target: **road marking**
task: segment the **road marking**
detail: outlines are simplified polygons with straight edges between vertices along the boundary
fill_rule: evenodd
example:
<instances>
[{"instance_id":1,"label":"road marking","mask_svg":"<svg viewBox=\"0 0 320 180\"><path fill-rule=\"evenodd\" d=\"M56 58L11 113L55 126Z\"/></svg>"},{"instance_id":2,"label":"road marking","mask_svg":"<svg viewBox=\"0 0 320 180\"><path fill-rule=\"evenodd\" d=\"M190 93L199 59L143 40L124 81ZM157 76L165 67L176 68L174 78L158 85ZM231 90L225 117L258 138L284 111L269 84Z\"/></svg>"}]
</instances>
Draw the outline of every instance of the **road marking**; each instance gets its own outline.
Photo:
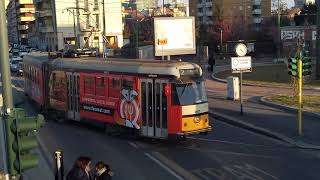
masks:
<instances>
[{"instance_id":1,"label":"road marking","mask_svg":"<svg viewBox=\"0 0 320 180\"><path fill-rule=\"evenodd\" d=\"M271 159L277 159L277 157L269 156L259 155L253 154L249 154L237 152L224 151L216 150L202 150L195 148L188 147L185 149L196 150L202 152L212 153L210 152L225 154L233 155L238 156L254 157L262 158Z\"/></svg>"},{"instance_id":2,"label":"road marking","mask_svg":"<svg viewBox=\"0 0 320 180\"><path fill-rule=\"evenodd\" d=\"M172 170L157 159L148 153L145 153L145 155L156 163L168 172L175 177L180 180L184 180L184 178L183 178L176 173Z\"/></svg>"},{"instance_id":3,"label":"road marking","mask_svg":"<svg viewBox=\"0 0 320 180\"><path fill-rule=\"evenodd\" d=\"M249 144L238 142L227 141L221 140L208 139L204 138L188 137L188 139L201 140L201 141L214 142L225 143L225 144L240 145L252 146L261 147L271 147L269 146L263 145L253 144Z\"/></svg>"},{"instance_id":4,"label":"road marking","mask_svg":"<svg viewBox=\"0 0 320 180\"><path fill-rule=\"evenodd\" d=\"M127 143L136 149L139 149L138 145L136 143L132 142L129 142Z\"/></svg>"}]
</instances>

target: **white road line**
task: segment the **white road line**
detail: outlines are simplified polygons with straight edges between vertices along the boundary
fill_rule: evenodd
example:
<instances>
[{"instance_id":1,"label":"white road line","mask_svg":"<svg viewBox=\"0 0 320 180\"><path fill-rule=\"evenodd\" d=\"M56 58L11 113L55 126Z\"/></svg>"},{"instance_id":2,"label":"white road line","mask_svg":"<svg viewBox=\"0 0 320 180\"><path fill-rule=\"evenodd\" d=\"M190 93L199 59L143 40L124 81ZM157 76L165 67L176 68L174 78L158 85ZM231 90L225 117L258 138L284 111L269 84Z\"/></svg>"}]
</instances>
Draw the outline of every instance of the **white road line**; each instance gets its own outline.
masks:
<instances>
[{"instance_id":1,"label":"white road line","mask_svg":"<svg viewBox=\"0 0 320 180\"><path fill-rule=\"evenodd\" d=\"M271 146L262 145L256 144L250 144L238 142L226 141L222 140L208 139L204 138L188 137L188 139L201 140L199 141L215 142L228 144L239 145L251 146L262 147L273 147Z\"/></svg>"},{"instance_id":2,"label":"white road line","mask_svg":"<svg viewBox=\"0 0 320 180\"><path fill-rule=\"evenodd\" d=\"M139 148L137 144L133 142L128 142L128 144L137 149L139 149Z\"/></svg>"},{"instance_id":3,"label":"white road line","mask_svg":"<svg viewBox=\"0 0 320 180\"><path fill-rule=\"evenodd\" d=\"M145 155L160 166L168 172L175 177L180 180L184 180L184 178L183 178L176 173L161 162L157 159L148 153L145 153Z\"/></svg>"}]
</instances>

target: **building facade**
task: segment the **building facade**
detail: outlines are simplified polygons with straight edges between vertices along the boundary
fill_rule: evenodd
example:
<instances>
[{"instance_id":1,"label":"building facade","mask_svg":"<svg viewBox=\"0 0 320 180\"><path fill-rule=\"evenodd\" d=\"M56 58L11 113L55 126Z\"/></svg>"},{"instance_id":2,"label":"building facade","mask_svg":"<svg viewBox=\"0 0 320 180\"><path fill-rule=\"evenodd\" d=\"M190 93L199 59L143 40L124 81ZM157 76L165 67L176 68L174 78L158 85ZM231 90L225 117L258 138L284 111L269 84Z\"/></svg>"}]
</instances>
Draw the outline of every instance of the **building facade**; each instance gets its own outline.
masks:
<instances>
[{"instance_id":1,"label":"building facade","mask_svg":"<svg viewBox=\"0 0 320 180\"><path fill-rule=\"evenodd\" d=\"M32 46L51 51L55 51L70 48L98 48L102 52L105 46L120 47L123 45L122 26L121 2L116 0L73 0L65 1L43 0L36 0L35 3L36 11L35 15L36 19L33 29L30 33L32 37L29 42Z\"/></svg>"},{"instance_id":2,"label":"building facade","mask_svg":"<svg viewBox=\"0 0 320 180\"><path fill-rule=\"evenodd\" d=\"M28 44L28 30L30 26L33 22L34 21L34 17L33 15L35 10L33 5L33 1L31 0L10 0L6 10L7 16L7 23L9 42L12 43L26 45Z\"/></svg>"},{"instance_id":3,"label":"building facade","mask_svg":"<svg viewBox=\"0 0 320 180\"><path fill-rule=\"evenodd\" d=\"M255 0L242 0L238 1L230 0L199 0L197 7L197 18L200 24L205 24L209 25L213 23L217 19L225 21L240 21L246 25L251 25L255 29L259 29L263 18L271 16L271 1Z\"/></svg>"},{"instance_id":4,"label":"building facade","mask_svg":"<svg viewBox=\"0 0 320 180\"><path fill-rule=\"evenodd\" d=\"M295 6L295 7L300 8L302 8L304 4L315 3L315 0L294 0Z\"/></svg>"}]
</instances>

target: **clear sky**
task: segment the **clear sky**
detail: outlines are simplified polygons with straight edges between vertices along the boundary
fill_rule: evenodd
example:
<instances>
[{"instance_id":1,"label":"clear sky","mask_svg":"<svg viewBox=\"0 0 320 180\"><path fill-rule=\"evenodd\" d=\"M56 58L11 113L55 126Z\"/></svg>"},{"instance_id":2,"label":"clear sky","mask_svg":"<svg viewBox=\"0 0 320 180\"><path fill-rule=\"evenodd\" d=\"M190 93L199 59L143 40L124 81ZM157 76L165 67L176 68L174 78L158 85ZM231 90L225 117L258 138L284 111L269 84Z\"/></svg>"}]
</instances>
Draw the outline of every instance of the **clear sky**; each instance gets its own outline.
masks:
<instances>
[{"instance_id":1,"label":"clear sky","mask_svg":"<svg viewBox=\"0 0 320 180\"><path fill-rule=\"evenodd\" d=\"M287 4L289 9L290 8L293 6L294 6L294 0L284 0Z\"/></svg>"}]
</instances>

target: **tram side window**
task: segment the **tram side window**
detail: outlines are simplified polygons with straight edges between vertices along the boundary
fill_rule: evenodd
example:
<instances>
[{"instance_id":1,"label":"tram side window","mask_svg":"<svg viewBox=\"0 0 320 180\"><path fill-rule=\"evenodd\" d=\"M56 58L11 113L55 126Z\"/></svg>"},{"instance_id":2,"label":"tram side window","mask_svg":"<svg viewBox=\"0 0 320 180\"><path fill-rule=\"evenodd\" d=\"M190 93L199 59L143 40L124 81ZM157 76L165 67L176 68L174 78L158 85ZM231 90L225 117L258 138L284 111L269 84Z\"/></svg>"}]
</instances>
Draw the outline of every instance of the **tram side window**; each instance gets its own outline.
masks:
<instances>
[{"instance_id":1,"label":"tram side window","mask_svg":"<svg viewBox=\"0 0 320 180\"><path fill-rule=\"evenodd\" d=\"M85 94L95 95L95 78L91 76L85 76L84 81L84 90Z\"/></svg>"},{"instance_id":2,"label":"tram side window","mask_svg":"<svg viewBox=\"0 0 320 180\"><path fill-rule=\"evenodd\" d=\"M96 95L99 96L105 96L106 94L106 89L105 78L103 77L96 77L96 83L95 81L96 89Z\"/></svg>"},{"instance_id":3,"label":"tram side window","mask_svg":"<svg viewBox=\"0 0 320 180\"><path fill-rule=\"evenodd\" d=\"M133 89L133 83L134 85L133 81L124 79L122 81L122 89L126 89L131 90Z\"/></svg>"},{"instance_id":4,"label":"tram side window","mask_svg":"<svg viewBox=\"0 0 320 180\"><path fill-rule=\"evenodd\" d=\"M111 80L111 83L109 87L109 96L112 97L119 98L120 96L120 92L121 88L120 79L114 78L109 79Z\"/></svg>"}]
</instances>

